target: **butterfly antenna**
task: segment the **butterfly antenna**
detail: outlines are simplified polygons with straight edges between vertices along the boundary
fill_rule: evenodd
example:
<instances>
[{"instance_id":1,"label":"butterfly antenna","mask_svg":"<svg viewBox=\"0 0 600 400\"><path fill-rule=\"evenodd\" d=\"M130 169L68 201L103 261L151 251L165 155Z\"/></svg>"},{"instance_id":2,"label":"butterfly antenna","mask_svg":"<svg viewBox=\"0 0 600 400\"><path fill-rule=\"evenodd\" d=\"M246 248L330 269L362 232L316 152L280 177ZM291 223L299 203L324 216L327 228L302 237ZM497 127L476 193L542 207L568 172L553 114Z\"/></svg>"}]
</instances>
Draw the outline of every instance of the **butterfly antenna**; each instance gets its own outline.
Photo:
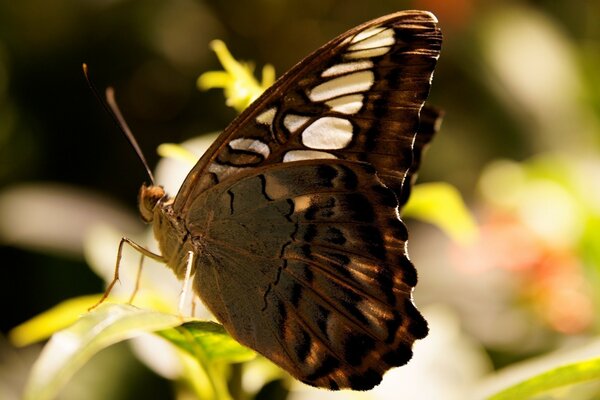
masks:
<instances>
[{"instance_id":1,"label":"butterfly antenna","mask_svg":"<svg viewBox=\"0 0 600 400\"><path fill-rule=\"evenodd\" d=\"M113 87L108 87L105 92L106 100L102 98L89 76L87 63L83 63L82 66L83 72L87 83L94 95L121 131L126 137L129 142L134 149L143 165L151 181L152 185L155 185L154 177L144 156L135 138L122 115L122 114L116 102Z\"/></svg>"}]
</instances>

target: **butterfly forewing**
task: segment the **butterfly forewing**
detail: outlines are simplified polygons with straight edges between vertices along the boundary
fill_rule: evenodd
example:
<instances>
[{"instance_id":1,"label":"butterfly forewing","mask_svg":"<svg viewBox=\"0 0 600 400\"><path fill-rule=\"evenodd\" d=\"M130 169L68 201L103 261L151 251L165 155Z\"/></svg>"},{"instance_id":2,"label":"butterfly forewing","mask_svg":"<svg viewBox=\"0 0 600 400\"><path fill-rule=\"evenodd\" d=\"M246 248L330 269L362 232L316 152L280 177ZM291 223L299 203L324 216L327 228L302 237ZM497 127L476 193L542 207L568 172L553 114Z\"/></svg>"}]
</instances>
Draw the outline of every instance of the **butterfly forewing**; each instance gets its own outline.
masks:
<instances>
[{"instance_id":1,"label":"butterfly forewing","mask_svg":"<svg viewBox=\"0 0 600 400\"><path fill-rule=\"evenodd\" d=\"M155 216L155 230L164 257L178 276L183 276L187 251L194 252L194 289L234 338L261 353L307 384L333 389L346 388L366 390L379 383L386 370L406 363L411 358L413 341L427 335L427 324L412 303L412 292L418 277L406 254L407 232L397 213L406 200L423 149L437 128L438 111L426 107L421 124L419 116L430 87L433 70L440 50L441 36L434 15L424 11L406 11L383 17L360 26L336 38L296 65L244 112L224 132L190 172L176 198L161 205Z\"/></svg>"},{"instance_id":2,"label":"butterfly forewing","mask_svg":"<svg viewBox=\"0 0 600 400\"><path fill-rule=\"evenodd\" d=\"M375 166L381 179L401 200L408 197L402 193L405 178L412 165L414 152L420 153L421 147L413 147L413 140L419 128L419 114L428 94L434 69L441 47L441 35L434 15L423 11L407 11L389 15L362 25L334 39L293 67L230 125L193 169L175 200L175 210L184 209L188 201L211 185L247 169L269 164L310 159L344 159L368 162ZM433 120L437 118L436 112L431 109Z\"/></svg>"},{"instance_id":3,"label":"butterfly forewing","mask_svg":"<svg viewBox=\"0 0 600 400\"><path fill-rule=\"evenodd\" d=\"M419 121L419 128L417 134L414 139L413 144L412 163L407 172L400 193L397 193L399 197L400 208L406 203L410 195L411 189L416 177L417 172L420 165L422 154L424 150L430 142L436 132L439 130L443 113L442 111L430 106L426 105L421 109Z\"/></svg>"}]
</instances>

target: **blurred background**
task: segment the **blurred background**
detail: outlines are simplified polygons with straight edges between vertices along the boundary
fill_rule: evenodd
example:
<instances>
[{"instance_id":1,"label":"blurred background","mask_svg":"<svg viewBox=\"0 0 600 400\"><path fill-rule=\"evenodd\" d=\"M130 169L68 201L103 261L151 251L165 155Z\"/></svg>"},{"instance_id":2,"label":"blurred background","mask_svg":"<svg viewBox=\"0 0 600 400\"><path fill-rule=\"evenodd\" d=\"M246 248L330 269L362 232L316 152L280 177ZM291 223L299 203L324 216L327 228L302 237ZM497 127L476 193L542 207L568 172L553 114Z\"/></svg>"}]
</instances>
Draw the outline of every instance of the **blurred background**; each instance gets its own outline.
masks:
<instances>
[{"instance_id":1,"label":"blurred background","mask_svg":"<svg viewBox=\"0 0 600 400\"><path fill-rule=\"evenodd\" d=\"M403 386L408 398L460 398L504 367L550 355L556 351L593 345L599 332L600 223L600 3L583 0L560 2L551 0L353 1L330 0L164 1L102 0L0 1L0 398L17 398L40 347L15 348L6 337L10 329L67 298L102 291L106 283L91 270L84 254L86 232L98 223L107 224L128 237L144 231L137 215L137 191L147 178L134 152L88 89L80 67L86 61L96 87L114 86L121 108L151 166L158 162L157 145L166 142L179 142L225 128L236 112L225 106L222 91L199 92L195 81L202 72L221 68L207 43L218 38L225 41L236 58L275 66L278 76L324 42L363 21L403 9L433 10L444 33L443 51L435 75L429 102L447 111L443 126L424 159L419 182L445 181L457 187L477 220L480 236L471 242L454 241L434 226L409 219L411 257L421 274L414 298L431 322L433 344L418 350L427 353L411 362L412 386ZM121 399L140 398L149 392L160 398L175 398L173 386L135 358L123 344L102 352L84 381L103 398ZM593 385L577 392L581 398L600 391ZM63 398L77 398L75 387Z\"/></svg>"}]
</instances>

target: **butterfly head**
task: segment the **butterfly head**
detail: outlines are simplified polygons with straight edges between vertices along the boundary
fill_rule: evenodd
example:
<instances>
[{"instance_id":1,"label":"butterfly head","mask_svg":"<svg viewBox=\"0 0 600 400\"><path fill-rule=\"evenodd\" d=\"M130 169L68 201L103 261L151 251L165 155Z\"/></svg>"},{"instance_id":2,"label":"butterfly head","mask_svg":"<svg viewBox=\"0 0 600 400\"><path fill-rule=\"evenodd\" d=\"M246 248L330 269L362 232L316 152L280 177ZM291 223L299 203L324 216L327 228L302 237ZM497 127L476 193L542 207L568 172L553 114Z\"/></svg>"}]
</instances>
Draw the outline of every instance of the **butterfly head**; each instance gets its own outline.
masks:
<instances>
[{"instance_id":1,"label":"butterfly head","mask_svg":"<svg viewBox=\"0 0 600 400\"><path fill-rule=\"evenodd\" d=\"M154 218L155 210L160 201L167 197L164 188L161 186L154 185L148 186L145 184L143 184L140 190L138 200L140 213L143 220L147 223L152 222Z\"/></svg>"}]
</instances>

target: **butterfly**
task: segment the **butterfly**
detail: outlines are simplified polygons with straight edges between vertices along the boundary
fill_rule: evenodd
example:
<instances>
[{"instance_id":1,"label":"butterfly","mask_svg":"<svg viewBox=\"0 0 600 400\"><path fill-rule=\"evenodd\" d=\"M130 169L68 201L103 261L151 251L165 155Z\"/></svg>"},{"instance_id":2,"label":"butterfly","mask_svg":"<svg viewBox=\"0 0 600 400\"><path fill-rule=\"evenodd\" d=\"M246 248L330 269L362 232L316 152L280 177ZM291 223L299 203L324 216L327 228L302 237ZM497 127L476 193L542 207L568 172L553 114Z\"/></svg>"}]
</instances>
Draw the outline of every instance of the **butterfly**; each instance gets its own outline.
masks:
<instances>
[{"instance_id":1,"label":"butterfly","mask_svg":"<svg viewBox=\"0 0 600 400\"><path fill-rule=\"evenodd\" d=\"M418 276L406 253L407 229L399 217L399 208L407 201L424 146L428 143L439 126L440 111L424 105L441 47L441 35L435 16L425 11L402 11L367 22L335 38L298 63L241 114L224 131L192 169L175 197L168 196L160 185L142 186L139 198L141 217L152 225L161 253L152 257L163 261L181 279L191 276L194 290L233 338L271 360L301 381L320 388L366 390L378 385L387 369L405 364L411 358L413 342L428 335L427 323L413 304L412 294Z\"/></svg>"}]
</instances>

